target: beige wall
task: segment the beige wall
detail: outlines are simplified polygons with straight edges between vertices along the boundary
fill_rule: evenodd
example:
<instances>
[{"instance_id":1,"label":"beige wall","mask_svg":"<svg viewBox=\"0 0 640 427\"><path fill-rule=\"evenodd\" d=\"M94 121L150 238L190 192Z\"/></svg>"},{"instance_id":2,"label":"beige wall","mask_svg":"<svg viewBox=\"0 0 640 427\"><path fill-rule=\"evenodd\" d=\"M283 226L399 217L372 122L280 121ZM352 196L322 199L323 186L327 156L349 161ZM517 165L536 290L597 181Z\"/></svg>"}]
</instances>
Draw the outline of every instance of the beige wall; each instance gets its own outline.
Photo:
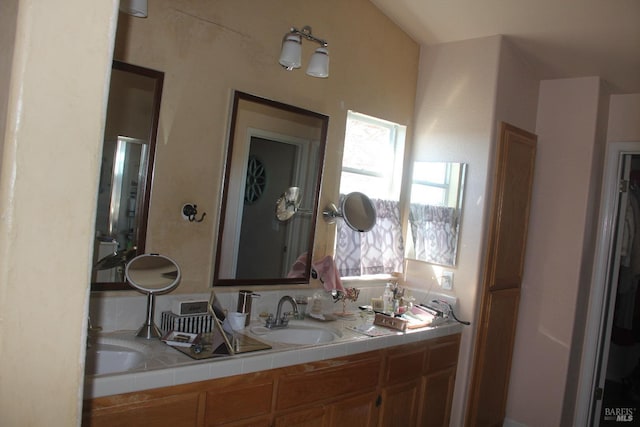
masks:
<instances>
[{"instance_id":1,"label":"beige wall","mask_svg":"<svg viewBox=\"0 0 640 427\"><path fill-rule=\"evenodd\" d=\"M0 85L2 157L0 182L0 290L0 423L4 426L72 426L78 424L83 377L86 313L99 159L106 108L105 99L115 29L116 1L97 2L88 10L84 1L46 2L31 0L2 2L0 9L1 46Z\"/></svg>"},{"instance_id":2,"label":"beige wall","mask_svg":"<svg viewBox=\"0 0 640 427\"><path fill-rule=\"evenodd\" d=\"M336 200L347 109L353 110L390 120L411 127L417 75L419 46L366 0L333 0L321 2L284 0L258 2L249 0L206 2L158 0L149 3L149 18L141 19L121 15L115 49L115 58L165 72L154 180L151 201L147 250L163 253L175 259L182 267L183 279L176 293L204 292L210 284L218 219L219 200L232 89L236 89L322 113L330 116L320 207ZM314 35L328 40L330 53L330 78L321 80L307 76L304 70L316 45L310 42L303 42L303 69L287 72L277 63L283 35L293 26L299 27L311 25ZM333 251L333 226L319 221L316 230L315 258ZM180 208L186 202L197 203L199 212L208 213L203 223L190 223L181 219Z\"/></svg>"},{"instance_id":3,"label":"beige wall","mask_svg":"<svg viewBox=\"0 0 640 427\"><path fill-rule=\"evenodd\" d=\"M13 56L17 15L18 0L8 0L0 3L0 77L0 100L5 101L0 103L0 118L4 118L7 114L7 105L8 95L10 91L10 77ZM5 121L0 119L0 135L4 135L5 131ZM3 139L0 139L0 166L2 159Z\"/></svg>"},{"instance_id":4,"label":"beige wall","mask_svg":"<svg viewBox=\"0 0 640 427\"><path fill-rule=\"evenodd\" d=\"M612 95L610 101L609 119L607 135L607 141L612 142L619 142L640 141L640 94L625 94L621 95Z\"/></svg>"},{"instance_id":5,"label":"beige wall","mask_svg":"<svg viewBox=\"0 0 640 427\"><path fill-rule=\"evenodd\" d=\"M584 332L573 326L584 313L578 303L583 288L588 285L591 272L589 258L593 253L595 220L602 163L606 93L598 78L575 79L545 82L540 90L538 77L529 69L526 61L506 38L494 37L422 48L416 109L414 151L415 160L440 160L469 162L458 266L455 270L454 293L459 298L461 317L475 321L483 260L485 207L491 185L495 124L502 120L541 135L536 162L536 174L525 273L507 411L507 421L533 426L559 425L562 416L570 420L574 381L567 384L567 378L572 376L571 359L580 353L580 341ZM451 425L460 425L464 413L475 324L464 331ZM638 98L614 98L611 107L620 123L617 127L622 138L629 138L629 127L637 126L632 118ZM407 283L434 288L434 268L422 263L408 262Z\"/></svg>"},{"instance_id":6,"label":"beige wall","mask_svg":"<svg viewBox=\"0 0 640 427\"><path fill-rule=\"evenodd\" d=\"M581 287L589 285L595 238L595 224L598 207L604 138L598 139L597 128L599 117L606 117L606 112L600 111L603 92L599 77L574 79L548 80L541 82L536 129L538 142L526 258L508 398L507 418L532 426L560 426L574 335L581 333L579 325L575 324L578 295Z\"/></svg>"},{"instance_id":7,"label":"beige wall","mask_svg":"<svg viewBox=\"0 0 640 427\"><path fill-rule=\"evenodd\" d=\"M484 38L444 44L422 48L416 106L413 156L415 161L445 161L468 163L461 225L458 264L454 270L454 283L453 294L459 298L459 318L472 321L472 325L464 329L458 368L451 425L462 425L465 407L475 329L475 319L479 302L478 293L481 283L487 200L492 196L487 190L491 188L493 155L496 123L503 120L532 131L535 124L537 93L537 80L524 62L502 36ZM433 267L425 263L408 261L406 279L409 285L440 291L434 279L436 273Z\"/></svg>"}]
</instances>

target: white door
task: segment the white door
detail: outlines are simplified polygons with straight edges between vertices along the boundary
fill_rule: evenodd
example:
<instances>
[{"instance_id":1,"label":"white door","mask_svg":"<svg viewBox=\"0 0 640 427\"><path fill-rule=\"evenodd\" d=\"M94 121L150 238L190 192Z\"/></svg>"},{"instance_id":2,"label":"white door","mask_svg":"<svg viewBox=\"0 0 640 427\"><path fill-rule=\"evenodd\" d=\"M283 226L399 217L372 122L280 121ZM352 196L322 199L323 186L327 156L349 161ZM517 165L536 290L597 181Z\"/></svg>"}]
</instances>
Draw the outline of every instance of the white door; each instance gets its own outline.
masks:
<instances>
[{"instance_id":1,"label":"white door","mask_svg":"<svg viewBox=\"0 0 640 427\"><path fill-rule=\"evenodd\" d=\"M576 406L574 425L597 426L604 415L603 410L610 411L607 407L603 407L602 397L607 393L606 385L607 369L611 344L611 336L621 265L621 257L627 253L629 237L640 239L640 216L635 227L635 236L629 236L629 230L625 231L625 223L630 198L629 179L633 161L640 162L640 143L614 143L609 145L606 159L601 199L601 207L595 259L591 287L583 352L583 360Z\"/></svg>"}]
</instances>

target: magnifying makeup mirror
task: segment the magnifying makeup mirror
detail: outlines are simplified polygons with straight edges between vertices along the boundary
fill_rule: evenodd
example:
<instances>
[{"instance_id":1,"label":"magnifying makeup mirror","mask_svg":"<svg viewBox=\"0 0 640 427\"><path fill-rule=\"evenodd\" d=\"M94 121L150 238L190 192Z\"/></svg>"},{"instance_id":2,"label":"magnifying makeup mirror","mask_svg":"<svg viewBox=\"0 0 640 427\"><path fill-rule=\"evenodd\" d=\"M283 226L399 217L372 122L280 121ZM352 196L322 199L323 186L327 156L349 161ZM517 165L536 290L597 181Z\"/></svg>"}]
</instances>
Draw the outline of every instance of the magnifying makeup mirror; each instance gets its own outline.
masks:
<instances>
[{"instance_id":1,"label":"magnifying makeup mirror","mask_svg":"<svg viewBox=\"0 0 640 427\"><path fill-rule=\"evenodd\" d=\"M300 207L301 199L300 187L289 187L278 199L276 202L276 216L279 221L283 222L288 220L294 216Z\"/></svg>"},{"instance_id":2,"label":"magnifying makeup mirror","mask_svg":"<svg viewBox=\"0 0 640 427\"><path fill-rule=\"evenodd\" d=\"M345 196L341 205L341 211L334 204L330 204L323 212L323 218L329 223L334 223L338 217L343 218L346 224L355 231L364 232L370 231L375 225L377 216L375 208L372 202L365 194L358 192L353 192Z\"/></svg>"},{"instance_id":3,"label":"magnifying makeup mirror","mask_svg":"<svg viewBox=\"0 0 640 427\"><path fill-rule=\"evenodd\" d=\"M303 196L300 187L288 187L276 201L275 210L276 218L281 222L285 222L292 218L295 214L302 214L311 215L314 211L307 209L302 209L300 208Z\"/></svg>"},{"instance_id":4,"label":"magnifying makeup mirror","mask_svg":"<svg viewBox=\"0 0 640 427\"><path fill-rule=\"evenodd\" d=\"M155 300L155 295L169 292L179 284L181 277L181 270L175 261L168 257L157 254L143 254L134 258L126 265L125 272L125 277L128 283L134 288L147 295L147 313L145 322L138 331L136 336L148 339L156 338L160 338L161 334L154 322Z\"/></svg>"}]
</instances>

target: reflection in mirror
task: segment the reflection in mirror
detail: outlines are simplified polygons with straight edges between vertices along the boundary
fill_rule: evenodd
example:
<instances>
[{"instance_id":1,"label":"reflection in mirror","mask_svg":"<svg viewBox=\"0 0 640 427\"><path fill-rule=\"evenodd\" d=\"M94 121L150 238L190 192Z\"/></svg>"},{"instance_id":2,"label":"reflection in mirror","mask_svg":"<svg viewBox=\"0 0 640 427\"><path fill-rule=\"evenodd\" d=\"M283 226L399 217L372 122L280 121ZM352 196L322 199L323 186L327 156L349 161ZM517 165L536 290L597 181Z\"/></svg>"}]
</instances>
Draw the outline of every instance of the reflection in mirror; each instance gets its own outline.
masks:
<instances>
[{"instance_id":1,"label":"reflection in mirror","mask_svg":"<svg viewBox=\"0 0 640 427\"><path fill-rule=\"evenodd\" d=\"M137 255L144 252L150 191L163 80L163 73L114 60L112 69L99 184L96 217L96 240L94 246L94 267L92 277L92 290L105 290L128 289L124 279L125 264Z\"/></svg>"},{"instance_id":2,"label":"reflection in mirror","mask_svg":"<svg viewBox=\"0 0 640 427\"><path fill-rule=\"evenodd\" d=\"M180 279L180 270L177 264L171 259L162 255L152 254L146 254L137 256L127 264L125 271L127 282L133 287L143 292L150 292L159 293L168 291L177 285Z\"/></svg>"},{"instance_id":3,"label":"reflection in mirror","mask_svg":"<svg viewBox=\"0 0 640 427\"><path fill-rule=\"evenodd\" d=\"M301 196L299 187L290 187L280 196L276 202L276 206L275 210L277 219L283 222L289 220L297 213L307 211L300 211Z\"/></svg>"},{"instance_id":4,"label":"reflection in mirror","mask_svg":"<svg viewBox=\"0 0 640 427\"><path fill-rule=\"evenodd\" d=\"M223 189L213 285L293 284L308 283L309 279L319 193L328 123L328 116L236 91L234 96ZM286 192L296 186L296 207L286 205ZM298 259L307 265L304 271L288 277L289 272ZM282 211L282 220L278 216L278 204Z\"/></svg>"},{"instance_id":5,"label":"reflection in mirror","mask_svg":"<svg viewBox=\"0 0 640 427\"><path fill-rule=\"evenodd\" d=\"M174 288L179 284L181 277L181 272L179 267L175 261L165 256L156 254L143 254L132 259L125 267L125 276L127 281L131 286L140 291L147 294L147 301L146 318L145 322L138 331L136 336L148 339L155 338L160 338L161 334L154 322L155 300L156 294L168 292Z\"/></svg>"},{"instance_id":6,"label":"reflection in mirror","mask_svg":"<svg viewBox=\"0 0 640 427\"><path fill-rule=\"evenodd\" d=\"M462 212L463 191L466 172L466 164L458 163L434 162L415 162L413 168L413 175L410 199L409 223L405 257L411 259L452 267L456 265L460 223Z\"/></svg>"},{"instance_id":7,"label":"reflection in mirror","mask_svg":"<svg viewBox=\"0 0 640 427\"><path fill-rule=\"evenodd\" d=\"M338 217L342 217L347 225L354 231L363 232L369 231L375 226L377 217L375 206L371 200L365 194L358 192L353 192L341 197L341 210L338 210L333 203L323 211L324 220L333 224Z\"/></svg>"}]
</instances>

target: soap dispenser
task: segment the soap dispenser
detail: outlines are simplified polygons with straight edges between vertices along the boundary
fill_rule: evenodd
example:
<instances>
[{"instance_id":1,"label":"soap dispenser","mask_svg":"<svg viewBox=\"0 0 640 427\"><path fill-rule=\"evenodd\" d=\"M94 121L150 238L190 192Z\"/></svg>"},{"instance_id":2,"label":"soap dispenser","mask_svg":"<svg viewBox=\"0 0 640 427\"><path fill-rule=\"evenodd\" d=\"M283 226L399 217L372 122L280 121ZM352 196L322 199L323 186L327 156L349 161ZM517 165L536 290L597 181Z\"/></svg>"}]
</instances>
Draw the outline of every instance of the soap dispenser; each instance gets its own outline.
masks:
<instances>
[{"instance_id":1,"label":"soap dispenser","mask_svg":"<svg viewBox=\"0 0 640 427\"><path fill-rule=\"evenodd\" d=\"M240 290L238 297L237 312L242 313L247 313L245 321L245 327L249 326L251 318L252 299L260 296L259 295L249 290Z\"/></svg>"}]
</instances>

